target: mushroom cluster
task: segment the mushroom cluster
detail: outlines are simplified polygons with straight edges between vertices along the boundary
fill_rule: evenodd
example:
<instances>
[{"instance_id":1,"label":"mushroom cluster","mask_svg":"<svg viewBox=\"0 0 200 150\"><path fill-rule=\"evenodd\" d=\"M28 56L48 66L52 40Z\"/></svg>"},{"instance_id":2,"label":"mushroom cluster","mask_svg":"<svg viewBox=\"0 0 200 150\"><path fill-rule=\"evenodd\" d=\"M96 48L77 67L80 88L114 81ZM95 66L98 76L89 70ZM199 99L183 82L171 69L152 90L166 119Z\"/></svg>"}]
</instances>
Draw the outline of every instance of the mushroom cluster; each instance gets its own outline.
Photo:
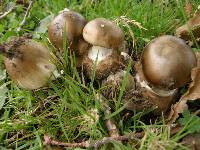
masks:
<instances>
[{"instance_id":1,"label":"mushroom cluster","mask_svg":"<svg viewBox=\"0 0 200 150\"><path fill-rule=\"evenodd\" d=\"M119 70L122 66L121 61L120 48L121 50L124 40L124 34L122 30L118 26L112 22L104 18L97 18L88 22L85 19L82 15L73 11L66 9L53 19L48 28L48 36L53 45L57 48L62 52L63 50L64 32L66 31L68 47L67 47L70 52L75 54L76 59L78 66L83 65L85 74L88 78L92 78L94 73L95 79L100 80L108 76L112 72Z\"/></svg>"},{"instance_id":2,"label":"mushroom cluster","mask_svg":"<svg viewBox=\"0 0 200 150\"><path fill-rule=\"evenodd\" d=\"M136 74L131 73L126 70L127 66L127 59L125 64L122 52L123 51L125 38L123 31L113 22L104 18L97 18L88 22L86 20L81 14L67 9L65 9L54 18L48 27L48 37L50 41L61 54L64 49L68 49L69 54L74 54L78 62L78 66L82 65L86 76L91 79L94 79L100 82L103 88L102 95L108 99L114 99L120 93L121 87L125 78L128 79L122 99L125 104L127 109L140 111L149 108L155 107L161 112L166 112L176 98L179 88L185 85L191 80L190 77L191 71L197 64L196 56L190 47L182 40L174 36L166 35L159 37L153 40L145 47L140 61L134 64L132 64ZM51 56L49 50L41 44L30 39L19 38L13 42L6 44L0 46L0 50L4 55L5 59L4 60L7 71L13 80L15 80L20 87L28 89L36 89L44 86L51 77L56 69L56 66L51 61Z\"/></svg>"}]
</instances>

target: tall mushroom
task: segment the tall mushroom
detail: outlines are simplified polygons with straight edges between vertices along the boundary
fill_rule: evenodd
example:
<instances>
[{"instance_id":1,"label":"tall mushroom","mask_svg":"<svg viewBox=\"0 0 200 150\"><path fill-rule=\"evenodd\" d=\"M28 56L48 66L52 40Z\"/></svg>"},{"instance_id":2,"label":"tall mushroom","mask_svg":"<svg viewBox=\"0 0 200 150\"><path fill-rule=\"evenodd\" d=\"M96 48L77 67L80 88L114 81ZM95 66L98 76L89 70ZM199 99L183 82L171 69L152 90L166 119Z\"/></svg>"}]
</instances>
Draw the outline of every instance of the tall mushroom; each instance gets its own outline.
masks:
<instances>
[{"instance_id":1,"label":"tall mushroom","mask_svg":"<svg viewBox=\"0 0 200 150\"><path fill-rule=\"evenodd\" d=\"M174 99L175 94L176 96L177 89L184 85L191 80L190 78L191 70L196 66L197 62L195 55L191 48L187 45L186 45L184 41L176 37L169 35L165 35L152 40L145 48L142 57L141 65L137 68L138 72L136 76L137 81L143 89L143 93L147 100L152 104L157 106L162 111L166 111L170 106L170 105Z\"/></svg>"},{"instance_id":2,"label":"tall mushroom","mask_svg":"<svg viewBox=\"0 0 200 150\"><path fill-rule=\"evenodd\" d=\"M87 76L91 78L92 77L93 69L95 69L95 75L96 79L102 79L106 77L113 72L114 72L120 69L121 65L120 57L120 52L119 50L123 43L124 39L124 34L123 32L117 25L110 21L104 18L97 18L87 23L83 30L83 37L86 41L92 45L93 45L89 50L88 55L84 58L83 62L86 72Z\"/></svg>"},{"instance_id":3,"label":"tall mushroom","mask_svg":"<svg viewBox=\"0 0 200 150\"><path fill-rule=\"evenodd\" d=\"M48 36L53 45L61 51L63 51L64 39L64 33L66 30L66 35L67 45L69 49L71 52L75 52L76 55L80 56L87 52L89 45L87 42L85 42L82 36L82 31L87 21L85 19L82 15L76 12L66 9L59 14L59 15L54 18L48 27Z\"/></svg>"},{"instance_id":4,"label":"tall mushroom","mask_svg":"<svg viewBox=\"0 0 200 150\"><path fill-rule=\"evenodd\" d=\"M49 50L44 46L39 43L34 41L30 39L26 39L23 37L15 39L14 40L6 44L0 46L0 52L3 53L4 57L4 61L6 69L12 80L16 81L17 84L21 87L26 89L30 89L30 90L39 88L46 85L48 81L52 76L53 78L53 72L56 71L56 67L51 61L51 56Z\"/></svg>"}]
</instances>

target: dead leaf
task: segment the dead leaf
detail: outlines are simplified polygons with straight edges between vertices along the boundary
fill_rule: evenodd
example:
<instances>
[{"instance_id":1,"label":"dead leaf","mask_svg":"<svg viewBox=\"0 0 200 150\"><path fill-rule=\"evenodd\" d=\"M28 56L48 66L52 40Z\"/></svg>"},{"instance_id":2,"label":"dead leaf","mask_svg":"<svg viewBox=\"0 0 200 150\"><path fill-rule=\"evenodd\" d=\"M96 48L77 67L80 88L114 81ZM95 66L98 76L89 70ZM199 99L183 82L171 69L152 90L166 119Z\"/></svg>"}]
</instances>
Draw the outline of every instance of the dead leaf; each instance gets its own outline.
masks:
<instances>
[{"instance_id":1,"label":"dead leaf","mask_svg":"<svg viewBox=\"0 0 200 150\"><path fill-rule=\"evenodd\" d=\"M192 82L189 87L188 91L181 97L182 102L183 101L186 100L184 101L191 100L195 100L200 98L200 67L197 67L193 69L191 73Z\"/></svg>"},{"instance_id":2,"label":"dead leaf","mask_svg":"<svg viewBox=\"0 0 200 150\"><path fill-rule=\"evenodd\" d=\"M187 21L187 23L180 27L176 29L176 35L181 38L187 41L190 41L194 38L192 37L194 36L197 40L200 36L200 11L197 11L194 16ZM193 36L190 34L192 33L193 35Z\"/></svg>"},{"instance_id":3,"label":"dead leaf","mask_svg":"<svg viewBox=\"0 0 200 150\"><path fill-rule=\"evenodd\" d=\"M172 106L171 111L168 118L169 123L173 123L178 118L180 113L184 113L182 112L187 109L187 101L190 100L195 100L200 99L200 67L195 67L197 68L192 69L191 74L192 82L191 82L187 91L180 99L176 104Z\"/></svg>"},{"instance_id":4,"label":"dead leaf","mask_svg":"<svg viewBox=\"0 0 200 150\"><path fill-rule=\"evenodd\" d=\"M170 124L174 123L179 116L179 114L183 113L183 111L188 109L188 107L186 103L188 102L186 101L180 101L176 103L177 104L172 105L171 110L168 117L167 122Z\"/></svg>"},{"instance_id":5,"label":"dead leaf","mask_svg":"<svg viewBox=\"0 0 200 150\"><path fill-rule=\"evenodd\" d=\"M197 66L200 67L200 52L195 52L195 53L197 60Z\"/></svg>"}]
</instances>

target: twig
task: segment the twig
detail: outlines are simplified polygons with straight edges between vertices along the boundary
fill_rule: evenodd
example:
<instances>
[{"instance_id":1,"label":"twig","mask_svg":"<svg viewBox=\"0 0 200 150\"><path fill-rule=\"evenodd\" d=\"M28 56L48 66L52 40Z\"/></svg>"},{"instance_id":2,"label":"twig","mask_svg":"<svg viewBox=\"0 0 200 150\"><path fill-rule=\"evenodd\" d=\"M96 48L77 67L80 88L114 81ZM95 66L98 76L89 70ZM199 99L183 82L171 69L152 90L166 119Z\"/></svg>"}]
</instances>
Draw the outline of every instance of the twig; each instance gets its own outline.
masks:
<instances>
[{"instance_id":1,"label":"twig","mask_svg":"<svg viewBox=\"0 0 200 150\"><path fill-rule=\"evenodd\" d=\"M3 13L0 17L0 20L4 18L16 8L16 6L11 7L8 11L7 11Z\"/></svg>"},{"instance_id":2,"label":"twig","mask_svg":"<svg viewBox=\"0 0 200 150\"><path fill-rule=\"evenodd\" d=\"M106 122L106 126L109 132L109 135L112 137L118 137L119 135L117 127L114 122L110 119L107 119ZM105 98L101 95L97 94L96 96L99 101L100 101L103 106L104 112L106 116L110 115L111 113L111 109L109 105L107 104L106 100L104 100Z\"/></svg>"},{"instance_id":3,"label":"twig","mask_svg":"<svg viewBox=\"0 0 200 150\"><path fill-rule=\"evenodd\" d=\"M75 148L76 147L85 148L89 147L89 142L88 144L86 140L86 142L76 143L67 143L54 140L50 139L52 138L47 135L44 135L44 144L47 145L57 145L67 147Z\"/></svg>"},{"instance_id":4,"label":"twig","mask_svg":"<svg viewBox=\"0 0 200 150\"><path fill-rule=\"evenodd\" d=\"M93 148L97 149L98 148L102 145L109 143L113 141L129 141L127 140L142 138L144 136L144 132L139 132L141 133L133 133L121 136L113 137L104 137L103 139L99 140L92 144L89 144L89 148Z\"/></svg>"},{"instance_id":5,"label":"twig","mask_svg":"<svg viewBox=\"0 0 200 150\"><path fill-rule=\"evenodd\" d=\"M115 137L119 136L119 133L117 127L114 122L110 119L107 119L106 122L106 126L109 132L109 134L111 137ZM111 111L109 110L105 110L106 117L107 116L111 114Z\"/></svg>"},{"instance_id":6,"label":"twig","mask_svg":"<svg viewBox=\"0 0 200 150\"><path fill-rule=\"evenodd\" d=\"M109 143L113 141L129 141L127 140L142 138L144 136L144 132L140 132L138 133L133 133L126 135L114 137L104 137L104 138L93 143L89 142L91 141L86 141L78 143L67 143L54 140L50 139L52 138L47 135L44 135L44 144L49 145L57 145L67 147L76 148L74 147L85 148L93 148L97 149L98 148L102 145Z\"/></svg>"},{"instance_id":7,"label":"twig","mask_svg":"<svg viewBox=\"0 0 200 150\"><path fill-rule=\"evenodd\" d=\"M35 0L30 0L29 5L27 9L24 17L22 21L17 29L17 31L20 31L22 27L26 22L26 18L27 18L30 12L31 6L32 8L33 2Z\"/></svg>"}]
</instances>

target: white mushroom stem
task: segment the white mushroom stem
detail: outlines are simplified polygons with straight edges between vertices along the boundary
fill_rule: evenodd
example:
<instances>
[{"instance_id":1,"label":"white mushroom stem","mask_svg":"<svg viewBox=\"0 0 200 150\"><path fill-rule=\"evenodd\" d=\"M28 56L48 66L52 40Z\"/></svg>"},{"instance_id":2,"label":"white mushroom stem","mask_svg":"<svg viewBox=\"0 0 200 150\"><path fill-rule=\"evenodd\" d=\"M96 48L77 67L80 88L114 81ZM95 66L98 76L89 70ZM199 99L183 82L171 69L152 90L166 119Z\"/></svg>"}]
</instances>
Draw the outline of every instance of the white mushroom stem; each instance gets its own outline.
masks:
<instances>
[{"instance_id":1,"label":"white mushroom stem","mask_svg":"<svg viewBox=\"0 0 200 150\"><path fill-rule=\"evenodd\" d=\"M160 89L154 87L153 89L148 85L147 81L144 80L142 81L139 75L140 74L136 74L136 80L140 85L143 89L144 88L149 91L159 96L164 97L172 96L177 90L177 89L170 90L166 90Z\"/></svg>"},{"instance_id":2,"label":"white mushroom stem","mask_svg":"<svg viewBox=\"0 0 200 150\"><path fill-rule=\"evenodd\" d=\"M92 61L96 62L96 65L107 57L111 55L113 51L113 49L110 49L98 46L93 46L89 49L88 56Z\"/></svg>"}]
</instances>

